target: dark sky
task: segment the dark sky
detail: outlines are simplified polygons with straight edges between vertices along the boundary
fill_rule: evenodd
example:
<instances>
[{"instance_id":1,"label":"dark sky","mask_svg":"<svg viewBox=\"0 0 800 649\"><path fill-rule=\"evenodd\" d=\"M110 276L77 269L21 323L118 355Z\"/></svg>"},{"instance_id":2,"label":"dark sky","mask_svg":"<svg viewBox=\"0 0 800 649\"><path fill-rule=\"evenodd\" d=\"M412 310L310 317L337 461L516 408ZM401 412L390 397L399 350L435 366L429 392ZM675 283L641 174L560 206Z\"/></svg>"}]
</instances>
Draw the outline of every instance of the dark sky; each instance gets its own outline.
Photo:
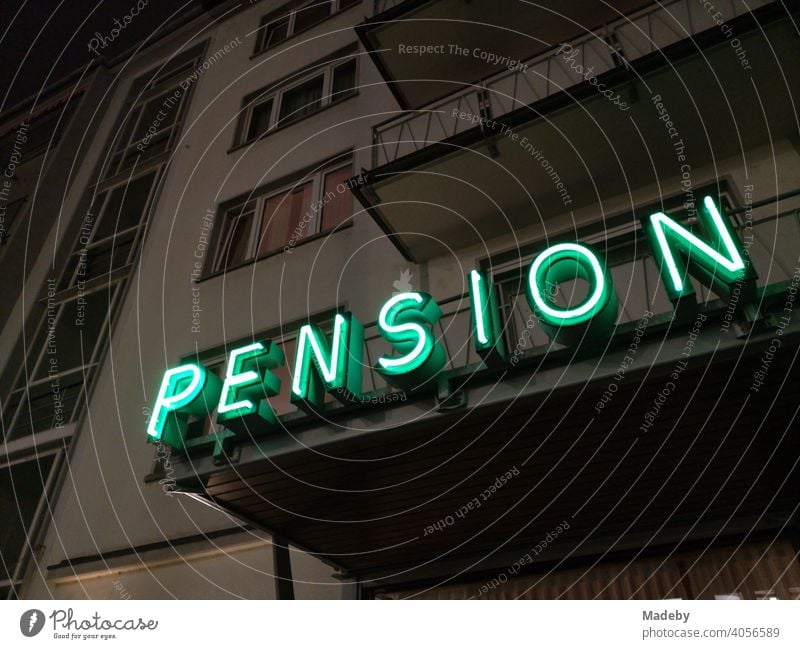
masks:
<instances>
[{"instance_id":1,"label":"dark sky","mask_svg":"<svg viewBox=\"0 0 800 649\"><path fill-rule=\"evenodd\" d=\"M131 10L136 11L138 0L0 0L0 113L34 94L60 77L88 63L94 55L88 48L96 31L107 40L105 48L97 47L98 54L113 57L144 39L173 15L180 16L198 0L148 0L137 16L131 16ZM122 23L130 16L129 24L111 41L112 30L116 28L115 19Z\"/></svg>"}]
</instances>

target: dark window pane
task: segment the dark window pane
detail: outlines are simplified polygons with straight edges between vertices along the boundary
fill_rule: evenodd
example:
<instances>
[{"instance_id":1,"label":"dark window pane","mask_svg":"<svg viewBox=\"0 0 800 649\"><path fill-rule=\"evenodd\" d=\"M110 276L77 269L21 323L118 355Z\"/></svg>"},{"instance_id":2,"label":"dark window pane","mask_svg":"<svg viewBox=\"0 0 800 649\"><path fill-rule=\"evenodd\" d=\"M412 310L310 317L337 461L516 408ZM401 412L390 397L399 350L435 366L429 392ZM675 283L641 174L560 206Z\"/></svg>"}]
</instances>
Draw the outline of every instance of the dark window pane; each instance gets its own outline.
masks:
<instances>
[{"instance_id":1,"label":"dark window pane","mask_svg":"<svg viewBox=\"0 0 800 649\"><path fill-rule=\"evenodd\" d=\"M119 150L125 147L129 141L132 132L142 108L138 106L130 110L125 112L124 120L119 129L119 133L114 142L114 146L115 150Z\"/></svg>"},{"instance_id":2,"label":"dark window pane","mask_svg":"<svg viewBox=\"0 0 800 649\"><path fill-rule=\"evenodd\" d=\"M4 208L0 204L0 245L4 245L8 241L14 222L25 204L26 199L22 198L10 203Z\"/></svg>"},{"instance_id":3,"label":"dark window pane","mask_svg":"<svg viewBox=\"0 0 800 649\"><path fill-rule=\"evenodd\" d=\"M242 212L240 207L230 212L225 224L225 228L221 236L221 243L215 269L220 270L232 267L246 260L248 256L248 251L254 217L254 211Z\"/></svg>"},{"instance_id":4,"label":"dark window pane","mask_svg":"<svg viewBox=\"0 0 800 649\"><path fill-rule=\"evenodd\" d=\"M331 94L331 101L335 101L341 99L354 92L356 85L356 64L355 60L351 60L335 68L333 74L333 78Z\"/></svg>"},{"instance_id":5,"label":"dark window pane","mask_svg":"<svg viewBox=\"0 0 800 649\"><path fill-rule=\"evenodd\" d=\"M27 133L26 152L28 156L54 147L57 142L59 134L56 133L57 127L60 132L68 122L71 114L71 109L67 108L63 113L59 110L54 111L34 121L29 128Z\"/></svg>"},{"instance_id":6,"label":"dark window pane","mask_svg":"<svg viewBox=\"0 0 800 649\"><path fill-rule=\"evenodd\" d=\"M0 139L0 160L7 161L12 157L15 140L16 131L12 130L1 138Z\"/></svg>"},{"instance_id":7,"label":"dark window pane","mask_svg":"<svg viewBox=\"0 0 800 649\"><path fill-rule=\"evenodd\" d=\"M174 100L174 90L148 101L142 110L141 117L137 125L133 138L134 142L146 137L151 137L155 133L172 125L175 121L178 112L179 102Z\"/></svg>"},{"instance_id":8,"label":"dark window pane","mask_svg":"<svg viewBox=\"0 0 800 649\"><path fill-rule=\"evenodd\" d=\"M360 4L361 0L339 0L339 9L341 10L348 7L352 6L356 4Z\"/></svg>"},{"instance_id":9,"label":"dark window pane","mask_svg":"<svg viewBox=\"0 0 800 649\"><path fill-rule=\"evenodd\" d=\"M297 33L327 18L331 13L332 5L331 0L314 0L313 2L297 10L295 20L293 33Z\"/></svg>"},{"instance_id":10,"label":"dark window pane","mask_svg":"<svg viewBox=\"0 0 800 649\"><path fill-rule=\"evenodd\" d=\"M289 16L287 16L271 23L265 27L262 27L262 40L260 50L264 50L274 46L288 38L289 20Z\"/></svg>"},{"instance_id":11,"label":"dark window pane","mask_svg":"<svg viewBox=\"0 0 800 649\"><path fill-rule=\"evenodd\" d=\"M323 91L323 78L321 75L283 93L281 101L280 112L280 125L284 125L314 112L320 108Z\"/></svg>"},{"instance_id":12,"label":"dark window pane","mask_svg":"<svg viewBox=\"0 0 800 649\"><path fill-rule=\"evenodd\" d=\"M269 128L273 104L273 99L260 103L253 107L246 137L246 141L253 140L267 132Z\"/></svg>"},{"instance_id":13,"label":"dark window pane","mask_svg":"<svg viewBox=\"0 0 800 649\"><path fill-rule=\"evenodd\" d=\"M111 236L118 232L124 231L139 224L142 220L145 207L155 175L151 173L132 180L130 184L119 186L112 191L110 198L103 211L98 227L94 236L94 240L100 240Z\"/></svg>"},{"instance_id":14,"label":"dark window pane","mask_svg":"<svg viewBox=\"0 0 800 649\"><path fill-rule=\"evenodd\" d=\"M195 63L192 51L177 55L169 61L165 63L158 73L154 76L150 85L153 87L167 82L173 77L184 79L191 73Z\"/></svg>"},{"instance_id":15,"label":"dark window pane","mask_svg":"<svg viewBox=\"0 0 800 649\"><path fill-rule=\"evenodd\" d=\"M143 153L135 147L129 149L125 154L122 160L122 164L118 170L118 173L128 170L136 165L140 158Z\"/></svg>"},{"instance_id":16,"label":"dark window pane","mask_svg":"<svg viewBox=\"0 0 800 649\"><path fill-rule=\"evenodd\" d=\"M346 181L352 176L352 168L348 166L341 169L330 172L326 174L323 194L325 203L323 208L322 221L322 230L329 230L344 222L352 213L352 195L345 185Z\"/></svg>"},{"instance_id":17,"label":"dark window pane","mask_svg":"<svg viewBox=\"0 0 800 649\"><path fill-rule=\"evenodd\" d=\"M79 262L75 281L84 281L106 275L115 269L123 267L128 261L135 237L135 232L129 232L118 236L86 250L85 253L79 254Z\"/></svg>"},{"instance_id":18,"label":"dark window pane","mask_svg":"<svg viewBox=\"0 0 800 649\"><path fill-rule=\"evenodd\" d=\"M24 343L20 338L20 343L25 346L27 358L27 367L24 373L26 375L32 374L39 356L44 349L49 335L48 323L45 321L38 328L25 338ZM26 378L23 376L18 379L19 383L14 387L22 387ZM45 311L45 317L48 312Z\"/></svg>"},{"instance_id":19,"label":"dark window pane","mask_svg":"<svg viewBox=\"0 0 800 649\"><path fill-rule=\"evenodd\" d=\"M73 254L66 260L63 273L59 282L57 290L60 291L66 289L74 283L76 269L82 259L80 253Z\"/></svg>"},{"instance_id":20,"label":"dark window pane","mask_svg":"<svg viewBox=\"0 0 800 649\"><path fill-rule=\"evenodd\" d=\"M137 146L134 150L140 155L140 164L146 160L155 157L168 149L171 131L164 131L145 142L141 143L141 147Z\"/></svg>"},{"instance_id":21,"label":"dark window pane","mask_svg":"<svg viewBox=\"0 0 800 649\"><path fill-rule=\"evenodd\" d=\"M0 528L0 579L6 580L11 578L26 544L26 533L32 522L38 504L44 491L48 476L53 463L54 456L47 457L6 467L0 470L0 515L4 523Z\"/></svg>"},{"instance_id":22,"label":"dark window pane","mask_svg":"<svg viewBox=\"0 0 800 649\"><path fill-rule=\"evenodd\" d=\"M24 391L20 390L11 393L7 399L0 403L0 411L2 426L2 439L11 439L11 429L12 421L17 410L24 397Z\"/></svg>"},{"instance_id":23,"label":"dark window pane","mask_svg":"<svg viewBox=\"0 0 800 649\"><path fill-rule=\"evenodd\" d=\"M111 159L108 166L105 170L104 176L108 177L112 176L116 174L120 164L122 157L122 153L116 153Z\"/></svg>"}]
</instances>

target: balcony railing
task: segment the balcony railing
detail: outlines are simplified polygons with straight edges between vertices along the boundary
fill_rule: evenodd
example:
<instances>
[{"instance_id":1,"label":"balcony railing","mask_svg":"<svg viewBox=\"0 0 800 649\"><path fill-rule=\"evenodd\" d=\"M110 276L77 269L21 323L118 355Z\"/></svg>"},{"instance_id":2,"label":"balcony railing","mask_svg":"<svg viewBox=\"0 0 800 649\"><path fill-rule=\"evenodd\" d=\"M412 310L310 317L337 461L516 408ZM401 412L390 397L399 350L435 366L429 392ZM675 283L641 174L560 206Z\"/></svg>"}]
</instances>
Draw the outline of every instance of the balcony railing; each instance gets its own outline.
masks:
<instances>
[{"instance_id":1,"label":"balcony railing","mask_svg":"<svg viewBox=\"0 0 800 649\"><path fill-rule=\"evenodd\" d=\"M716 0L712 11L696 0L680 0L666 4L656 4L637 13L606 25L601 32L588 34L571 42L572 49L559 53L560 45L529 60L525 64L486 79L480 84L452 96L428 109L409 112L400 117L373 127L373 167L378 167L475 127L475 122L455 115L466 113L473 116L495 119L528 105L557 94L586 80L576 69L591 70L596 77L712 28L722 29L722 25L750 11L771 3L771 0ZM386 5L399 4L396 0L385 0Z\"/></svg>"}]
</instances>

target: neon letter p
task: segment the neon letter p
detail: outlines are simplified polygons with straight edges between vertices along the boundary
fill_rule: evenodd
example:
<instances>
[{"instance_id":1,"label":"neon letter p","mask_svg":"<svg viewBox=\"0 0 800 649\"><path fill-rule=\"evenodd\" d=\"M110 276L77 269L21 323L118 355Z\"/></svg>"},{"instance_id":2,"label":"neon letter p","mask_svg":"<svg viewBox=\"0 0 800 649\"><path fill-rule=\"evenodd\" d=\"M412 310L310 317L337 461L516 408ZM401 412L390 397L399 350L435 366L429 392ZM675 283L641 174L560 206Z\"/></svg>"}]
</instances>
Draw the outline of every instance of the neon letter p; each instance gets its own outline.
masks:
<instances>
[{"instance_id":1,"label":"neon letter p","mask_svg":"<svg viewBox=\"0 0 800 649\"><path fill-rule=\"evenodd\" d=\"M221 385L219 378L209 373L204 367L194 364L186 364L169 370L164 374L148 427L148 440L152 442L161 441L175 448L183 448L185 431L189 416L203 417L209 414L218 401Z\"/></svg>"}]
</instances>

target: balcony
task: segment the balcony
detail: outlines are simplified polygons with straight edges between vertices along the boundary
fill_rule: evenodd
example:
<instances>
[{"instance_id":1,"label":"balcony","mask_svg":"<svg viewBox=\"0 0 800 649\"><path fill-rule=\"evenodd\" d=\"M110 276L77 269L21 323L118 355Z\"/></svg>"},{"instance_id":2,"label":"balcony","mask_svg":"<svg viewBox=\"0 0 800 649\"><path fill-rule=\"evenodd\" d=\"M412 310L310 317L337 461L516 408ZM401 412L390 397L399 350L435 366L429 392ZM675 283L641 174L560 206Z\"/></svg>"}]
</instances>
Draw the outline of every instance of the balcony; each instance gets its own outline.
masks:
<instances>
[{"instance_id":1,"label":"balcony","mask_svg":"<svg viewBox=\"0 0 800 649\"><path fill-rule=\"evenodd\" d=\"M602 30L603 26L635 10L652 4L652 0L623 0L613 3L613 8L603 3L569 0L559 2L553 9L544 7L544 3L529 3L516 0L493 0L489 2L466 2L462 0L376 0L374 15L356 28L359 36L403 109L419 108L494 75L513 62L526 61L550 49L556 44L591 30ZM407 53L416 48L432 44L444 45L444 50L421 56Z\"/></svg>"},{"instance_id":2,"label":"balcony","mask_svg":"<svg viewBox=\"0 0 800 649\"><path fill-rule=\"evenodd\" d=\"M355 195L409 260L419 262L540 224L555 215L570 215L582 207L602 206L610 199L681 175L674 146L654 99L660 97L695 169L748 149L791 136L796 129L791 115L800 76L792 66L783 66L786 79L772 73L778 62L794 58L794 33L781 4L762 1L752 15L738 2L718 3L727 32L721 29L699 2L683 1L651 6L604 27L605 38L586 33L565 47L553 48L527 61L527 67L498 74L420 110L412 110L373 128L373 165ZM582 71L590 70L615 101L603 96ZM746 51L748 71L726 34L735 33L741 53Z\"/></svg>"},{"instance_id":3,"label":"balcony","mask_svg":"<svg viewBox=\"0 0 800 649\"><path fill-rule=\"evenodd\" d=\"M257 437L228 454L213 454L214 442L170 459L177 488L256 526L277 533L322 558L346 575L368 579L370 587L509 565L567 516L573 528L542 561L662 544L666 545L780 529L796 504L798 436L791 433L800 375L791 352L800 341L800 325L794 316L782 333L784 353L775 356L766 384L757 395L748 391L773 336L797 262L800 189L731 212L757 269L763 318L753 322L736 320L728 333L722 333L727 304L707 292L697 291L708 321L695 341L691 361L668 404L659 410L658 425L646 435L639 430L645 409L664 387L684 351L691 320L675 319L654 265L637 231L609 240L607 255L621 305L617 330L607 347L565 348L551 344L531 319L518 282L526 258L497 259L495 281L500 285L508 348L520 352L518 365L500 371L482 366L470 342L470 319L464 294L439 301L445 316L435 330L451 361L436 394L409 395L388 390L369 366L364 369L365 400L359 404L329 404L324 422L295 412L281 416L285 429ZM593 408L618 372L644 310L654 311L636 355L609 406L598 414ZM513 466L520 473L477 510L461 520L453 514ZM373 323L366 328L365 366L386 351ZM450 516L458 522L432 534L425 530ZM620 540L633 520L641 537ZM753 225L742 223L746 211ZM699 388L712 396L699 398Z\"/></svg>"}]
</instances>

